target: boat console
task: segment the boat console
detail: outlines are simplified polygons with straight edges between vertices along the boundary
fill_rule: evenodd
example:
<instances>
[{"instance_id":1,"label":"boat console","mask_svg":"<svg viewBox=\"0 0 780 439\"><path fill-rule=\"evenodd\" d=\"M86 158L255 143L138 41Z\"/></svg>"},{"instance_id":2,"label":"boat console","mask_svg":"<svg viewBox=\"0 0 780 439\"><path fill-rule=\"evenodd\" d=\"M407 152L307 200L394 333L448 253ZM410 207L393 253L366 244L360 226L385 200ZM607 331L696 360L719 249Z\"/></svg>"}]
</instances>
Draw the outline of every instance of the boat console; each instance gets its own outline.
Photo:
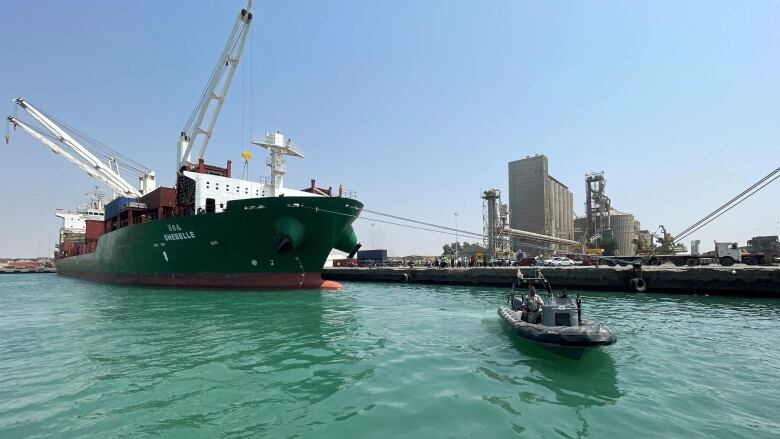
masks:
<instances>
[{"instance_id":1,"label":"boat console","mask_svg":"<svg viewBox=\"0 0 780 439\"><path fill-rule=\"evenodd\" d=\"M544 301L541 324L545 326L579 326L580 322L578 315L578 308L571 298L549 298Z\"/></svg>"}]
</instances>

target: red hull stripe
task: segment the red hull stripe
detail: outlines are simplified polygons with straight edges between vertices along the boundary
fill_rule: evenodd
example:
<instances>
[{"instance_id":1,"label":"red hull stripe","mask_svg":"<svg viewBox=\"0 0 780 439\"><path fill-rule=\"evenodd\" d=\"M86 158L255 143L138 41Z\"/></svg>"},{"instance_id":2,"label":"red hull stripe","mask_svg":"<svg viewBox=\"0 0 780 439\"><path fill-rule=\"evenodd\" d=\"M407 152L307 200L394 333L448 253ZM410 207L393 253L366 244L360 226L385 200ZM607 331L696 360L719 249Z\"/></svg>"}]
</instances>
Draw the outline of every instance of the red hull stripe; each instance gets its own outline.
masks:
<instances>
[{"instance_id":1,"label":"red hull stripe","mask_svg":"<svg viewBox=\"0 0 780 439\"><path fill-rule=\"evenodd\" d=\"M57 273L63 276L101 282L153 286L179 287L188 288L245 289L339 289L343 286L337 282L322 279L320 273L307 273L303 274L285 273L235 273L229 274L207 273L153 274L129 273L79 272L61 272Z\"/></svg>"}]
</instances>

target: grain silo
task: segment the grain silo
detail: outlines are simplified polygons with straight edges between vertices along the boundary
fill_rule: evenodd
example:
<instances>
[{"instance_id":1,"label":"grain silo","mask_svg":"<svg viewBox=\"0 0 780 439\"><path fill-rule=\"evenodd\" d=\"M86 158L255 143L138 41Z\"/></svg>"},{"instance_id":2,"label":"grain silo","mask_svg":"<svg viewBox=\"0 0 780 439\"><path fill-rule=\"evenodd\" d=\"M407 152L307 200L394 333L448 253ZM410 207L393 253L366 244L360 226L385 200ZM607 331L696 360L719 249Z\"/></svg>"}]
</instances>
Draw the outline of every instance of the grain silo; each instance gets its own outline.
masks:
<instances>
[{"instance_id":1,"label":"grain silo","mask_svg":"<svg viewBox=\"0 0 780 439\"><path fill-rule=\"evenodd\" d=\"M612 236L617 246L616 252L618 255L631 256L635 255L636 251L636 244L634 240L637 238L634 215L629 214L622 214L612 213L611 218Z\"/></svg>"}]
</instances>

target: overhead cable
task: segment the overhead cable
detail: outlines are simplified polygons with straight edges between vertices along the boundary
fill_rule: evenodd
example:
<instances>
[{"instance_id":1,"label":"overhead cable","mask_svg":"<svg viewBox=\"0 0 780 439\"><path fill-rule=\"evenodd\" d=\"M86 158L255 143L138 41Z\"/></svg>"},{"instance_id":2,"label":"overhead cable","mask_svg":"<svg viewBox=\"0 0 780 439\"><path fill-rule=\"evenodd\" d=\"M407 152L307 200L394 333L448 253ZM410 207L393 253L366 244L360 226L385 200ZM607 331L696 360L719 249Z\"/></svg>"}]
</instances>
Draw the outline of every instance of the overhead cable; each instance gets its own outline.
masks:
<instances>
[{"instance_id":1,"label":"overhead cable","mask_svg":"<svg viewBox=\"0 0 780 439\"><path fill-rule=\"evenodd\" d=\"M780 178L780 173L773 178L762 185L738 201L734 203L724 210L723 210L716 215L700 225L684 234L678 236L675 240L676 242L685 238L707 225L719 217L749 198L762 189L770 184L774 181Z\"/></svg>"},{"instance_id":2,"label":"overhead cable","mask_svg":"<svg viewBox=\"0 0 780 439\"><path fill-rule=\"evenodd\" d=\"M677 234L674 240L675 242L689 235L694 229L698 230L698 226L715 215L720 216L719 212L727 207L764 182L780 171L780 167L778 167L748 188L725 203L694 224Z\"/></svg>"}]
</instances>

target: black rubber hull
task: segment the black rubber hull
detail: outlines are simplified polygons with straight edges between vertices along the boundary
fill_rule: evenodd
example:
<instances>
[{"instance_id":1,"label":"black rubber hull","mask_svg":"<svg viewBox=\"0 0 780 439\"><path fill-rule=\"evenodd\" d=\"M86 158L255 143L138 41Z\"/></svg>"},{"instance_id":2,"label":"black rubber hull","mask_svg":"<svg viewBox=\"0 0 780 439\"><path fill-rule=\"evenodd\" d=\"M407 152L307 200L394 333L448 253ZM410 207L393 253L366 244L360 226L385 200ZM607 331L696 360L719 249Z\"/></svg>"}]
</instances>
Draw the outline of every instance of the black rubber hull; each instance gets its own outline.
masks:
<instances>
[{"instance_id":1,"label":"black rubber hull","mask_svg":"<svg viewBox=\"0 0 780 439\"><path fill-rule=\"evenodd\" d=\"M564 326L546 326L528 323L521 320L521 314L505 306L498 308L498 314L507 324L512 331L522 338L537 344L542 347L558 354L571 358L578 359L594 348L611 345L617 341L617 337L611 329L603 325L583 320L583 325L570 327Z\"/></svg>"}]
</instances>

